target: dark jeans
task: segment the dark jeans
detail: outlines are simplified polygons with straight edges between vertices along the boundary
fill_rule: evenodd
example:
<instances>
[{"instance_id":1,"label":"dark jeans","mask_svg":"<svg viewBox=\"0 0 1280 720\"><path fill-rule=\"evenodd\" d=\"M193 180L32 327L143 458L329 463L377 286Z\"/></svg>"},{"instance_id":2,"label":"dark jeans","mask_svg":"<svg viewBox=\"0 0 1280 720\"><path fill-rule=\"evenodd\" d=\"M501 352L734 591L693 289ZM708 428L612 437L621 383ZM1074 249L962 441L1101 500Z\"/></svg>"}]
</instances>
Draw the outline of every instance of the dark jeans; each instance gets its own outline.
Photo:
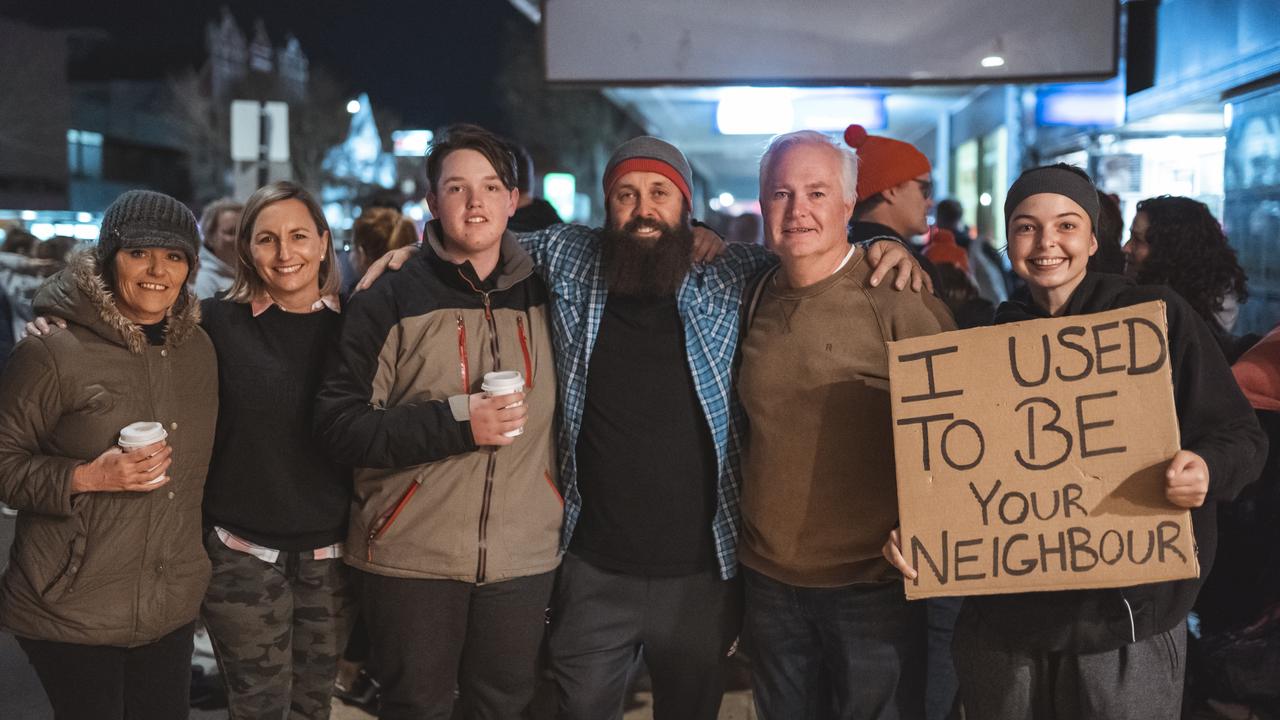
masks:
<instances>
[{"instance_id":1,"label":"dark jeans","mask_svg":"<svg viewBox=\"0 0 1280 720\"><path fill-rule=\"evenodd\" d=\"M16 638L36 672L53 708L56 720L168 720L185 720L189 712L194 626L194 621L149 644L131 648L86 645L20 638Z\"/></svg>"},{"instance_id":2,"label":"dark jeans","mask_svg":"<svg viewBox=\"0 0 1280 720\"><path fill-rule=\"evenodd\" d=\"M449 720L453 711L456 690L460 691L461 716L469 720L508 720L521 717L534 697L538 657L546 623L546 613L554 581L554 572L482 585L456 581L396 578L361 572L359 582L363 614L371 641L372 663L381 686L381 720Z\"/></svg>"},{"instance_id":3,"label":"dark jeans","mask_svg":"<svg viewBox=\"0 0 1280 720\"><path fill-rule=\"evenodd\" d=\"M805 588L788 585L746 569L746 624L750 642L756 706L762 720L874 719L887 720L923 719L927 628L924 603L905 601L901 582L862 584L833 588Z\"/></svg>"},{"instance_id":4,"label":"dark jeans","mask_svg":"<svg viewBox=\"0 0 1280 720\"><path fill-rule=\"evenodd\" d=\"M610 720L621 718L631 668L642 653L652 681L655 720L716 720L723 694L727 654L741 628L741 584L736 580L722 581L716 571L676 577L645 577L606 572L571 554L566 554L557 581L549 643L551 666L560 689L560 720Z\"/></svg>"},{"instance_id":5,"label":"dark jeans","mask_svg":"<svg viewBox=\"0 0 1280 720\"><path fill-rule=\"evenodd\" d=\"M926 717L930 720L946 720L960 715L951 712L958 709L957 693L958 683L951 650L955 624L963 601L961 597L939 597L925 600L928 620L928 645L926 693Z\"/></svg>"}]
</instances>

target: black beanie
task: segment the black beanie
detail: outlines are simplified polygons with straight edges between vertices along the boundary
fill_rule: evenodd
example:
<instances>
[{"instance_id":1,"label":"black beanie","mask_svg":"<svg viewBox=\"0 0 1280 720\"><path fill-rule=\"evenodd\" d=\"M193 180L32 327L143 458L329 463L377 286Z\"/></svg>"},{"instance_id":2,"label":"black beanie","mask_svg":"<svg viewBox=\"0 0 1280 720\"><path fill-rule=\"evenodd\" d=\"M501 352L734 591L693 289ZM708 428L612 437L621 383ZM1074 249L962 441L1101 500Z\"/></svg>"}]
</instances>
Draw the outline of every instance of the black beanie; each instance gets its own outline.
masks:
<instances>
[{"instance_id":1,"label":"black beanie","mask_svg":"<svg viewBox=\"0 0 1280 720\"><path fill-rule=\"evenodd\" d=\"M1082 170L1066 164L1057 164L1032 168L1022 173L1009 189L1004 204L1004 212L1006 229L1017 206L1024 200L1033 195L1047 193L1062 195L1076 202L1087 214L1091 222L1091 231L1096 233L1099 221L1100 205L1097 189Z\"/></svg>"},{"instance_id":2,"label":"black beanie","mask_svg":"<svg viewBox=\"0 0 1280 720\"><path fill-rule=\"evenodd\" d=\"M121 195L106 209L100 228L100 234L96 251L99 267L104 267L121 248L167 248L184 252L190 267L194 270L199 251L200 242L197 222L191 210L175 199L165 194L143 190L130 190Z\"/></svg>"}]
</instances>

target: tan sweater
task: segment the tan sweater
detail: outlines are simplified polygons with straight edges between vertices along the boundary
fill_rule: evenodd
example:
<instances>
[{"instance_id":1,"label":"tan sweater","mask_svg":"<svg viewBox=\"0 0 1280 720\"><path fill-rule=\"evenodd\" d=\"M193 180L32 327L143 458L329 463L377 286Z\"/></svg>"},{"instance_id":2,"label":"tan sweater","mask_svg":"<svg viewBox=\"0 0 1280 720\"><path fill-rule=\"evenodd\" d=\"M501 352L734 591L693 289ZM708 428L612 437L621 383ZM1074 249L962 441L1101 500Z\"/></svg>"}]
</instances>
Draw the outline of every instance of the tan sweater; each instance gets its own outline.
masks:
<instances>
[{"instance_id":1,"label":"tan sweater","mask_svg":"<svg viewBox=\"0 0 1280 720\"><path fill-rule=\"evenodd\" d=\"M894 291L887 282L874 289L867 284L869 270L862 250L843 268L822 282L800 289L779 288L776 275L767 282L743 345L738 390L751 423L748 449L744 459L740 561L748 567L778 581L798 586L829 587L893 578L896 572L881 557L880 548L898 520L886 342L954 329L954 323L945 305L933 295Z\"/></svg>"}]
</instances>

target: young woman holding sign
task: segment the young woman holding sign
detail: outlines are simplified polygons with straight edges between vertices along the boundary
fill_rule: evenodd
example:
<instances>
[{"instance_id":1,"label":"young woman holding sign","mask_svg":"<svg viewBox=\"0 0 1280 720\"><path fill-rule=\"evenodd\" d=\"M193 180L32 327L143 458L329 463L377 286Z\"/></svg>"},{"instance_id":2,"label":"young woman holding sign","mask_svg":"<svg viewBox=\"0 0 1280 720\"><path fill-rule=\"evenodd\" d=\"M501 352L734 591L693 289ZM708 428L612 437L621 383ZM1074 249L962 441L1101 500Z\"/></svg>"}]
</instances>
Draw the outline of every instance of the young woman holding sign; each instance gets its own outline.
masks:
<instances>
[{"instance_id":1,"label":"young woman holding sign","mask_svg":"<svg viewBox=\"0 0 1280 720\"><path fill-rule=\"evenodd\" d=\"M978 718L1133 718L1178 717L1185 666L1186 617L1212 564L1216 538L1216 501L1229 500L1257 476L1266 453L1266 439L1238 388L1209 328L1189 305L1166 287L1138 286L1122 276L1087 272L1088 259L1097 251L1098 196L1094 185L1080 169L1060 164L1023 172L1007 194L1008 252L1014 272L1028 282L1029 300L1004 302L997 312L997 323L1100 312L1160 299L1166 306L1174 395L1182 448L1167 466L1165 494L1172 506L1191 509L1201 570L1201 578L1109 589L1027 593L967 598L956 628L953 650L965 712ZM885 556L911 579L916 571L903 559L896 530L884 547Z\"/></svg>"}]
</instances>

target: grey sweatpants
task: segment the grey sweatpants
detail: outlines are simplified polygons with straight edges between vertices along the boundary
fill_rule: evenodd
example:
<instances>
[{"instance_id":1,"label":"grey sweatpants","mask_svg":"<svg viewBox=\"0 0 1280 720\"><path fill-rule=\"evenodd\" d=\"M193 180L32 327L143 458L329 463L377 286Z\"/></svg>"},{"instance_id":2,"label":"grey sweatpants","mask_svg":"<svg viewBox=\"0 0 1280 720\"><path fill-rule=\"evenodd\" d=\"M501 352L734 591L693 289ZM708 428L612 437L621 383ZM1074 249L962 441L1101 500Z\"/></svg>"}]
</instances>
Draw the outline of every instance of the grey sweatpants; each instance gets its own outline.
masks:
<instances>
[{"instance_id":1,"label":"grey sweatpants","mask_svg":"<svg viewBox=\"0 0 1280 720\"><path fill-rule=\"evenodd\" d=\"M1180 718L1186 654L1186 621L1175 628L1112 651L1088 654L1010 651L986 635L962 612L954 637L953 652L966 720L1162 720Z\"/></svg>"}]
</instances>

